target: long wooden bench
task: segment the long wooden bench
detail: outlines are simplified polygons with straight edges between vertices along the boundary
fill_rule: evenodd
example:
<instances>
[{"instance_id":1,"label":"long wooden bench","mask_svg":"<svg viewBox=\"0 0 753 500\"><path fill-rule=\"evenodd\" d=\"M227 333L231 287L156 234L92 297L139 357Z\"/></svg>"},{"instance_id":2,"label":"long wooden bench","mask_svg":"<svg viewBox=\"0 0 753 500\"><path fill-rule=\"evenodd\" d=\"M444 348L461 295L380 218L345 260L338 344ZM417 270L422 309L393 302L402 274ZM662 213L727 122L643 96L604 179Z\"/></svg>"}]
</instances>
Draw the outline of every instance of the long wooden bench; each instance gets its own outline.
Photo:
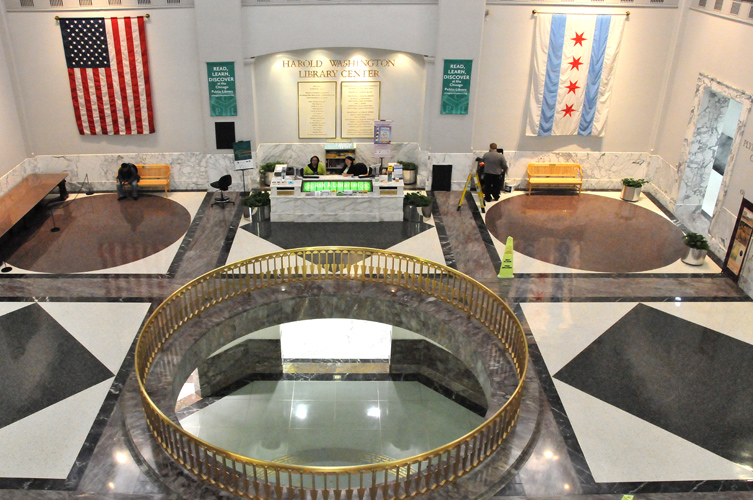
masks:
<instances>
[{"instance_id":1,"label":"long wooden bench","mask_svg":"<svg viewBox=\"0 0 753 500\"><path fill-rule=\"evenodd\" d=\"M529 192L529 196L534 186L541 186L545 187L550 186L570 186L577 187L579 194L582 188L583 178L582 169L579 164L569 163L529 163L527 169L527 173Z\"/></svg>"},{"instance_id":2,"label":"long wooden bench","mask_svg":"<svg viewBox=\"0 0 753 500\"><path fill-rule=\"evenodd\" d=\"M138 187L152 187L154 186L163 187L166 195L170 187L170 166L165 164L136 164L136 165L140 179L138 183Z\"/></svg>"},{"instance_id":3,"label":"long wooden bench","mask_svg":"<svg viewBox=\"0 0 753 500\"><path fill-rule=\"evenodd\" d=\"M57 186L60 190L60 200L64 200L68 197L65 182L68 173L59 173L57 174L31 174L25 177L16 185L0 197L0 238L6 233L42 200Z\"/></svg>"}]
</instances>

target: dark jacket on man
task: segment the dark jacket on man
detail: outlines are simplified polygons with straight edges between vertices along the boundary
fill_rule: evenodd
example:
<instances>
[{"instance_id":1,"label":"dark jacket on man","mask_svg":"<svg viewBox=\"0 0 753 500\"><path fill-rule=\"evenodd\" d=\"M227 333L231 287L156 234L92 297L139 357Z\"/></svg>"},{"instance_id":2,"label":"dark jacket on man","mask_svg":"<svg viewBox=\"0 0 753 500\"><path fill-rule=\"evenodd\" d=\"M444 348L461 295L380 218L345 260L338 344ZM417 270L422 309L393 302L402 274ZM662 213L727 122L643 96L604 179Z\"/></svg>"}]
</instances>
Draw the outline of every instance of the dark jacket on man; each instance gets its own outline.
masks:
<instances>
[{"instance_id":1,"label":"dark jacket on man","mask_svg":"<svg viewBox=\"0 0 753 500\"><path fill-rule=\"evenodd\" d=\"M138 174L138 170L135 164L129 163L123 163L120 167L117 174L117 178L118 182L125 183L131 183L134 181L139 181L140 177Z\"/></svg>"}]
</instances>

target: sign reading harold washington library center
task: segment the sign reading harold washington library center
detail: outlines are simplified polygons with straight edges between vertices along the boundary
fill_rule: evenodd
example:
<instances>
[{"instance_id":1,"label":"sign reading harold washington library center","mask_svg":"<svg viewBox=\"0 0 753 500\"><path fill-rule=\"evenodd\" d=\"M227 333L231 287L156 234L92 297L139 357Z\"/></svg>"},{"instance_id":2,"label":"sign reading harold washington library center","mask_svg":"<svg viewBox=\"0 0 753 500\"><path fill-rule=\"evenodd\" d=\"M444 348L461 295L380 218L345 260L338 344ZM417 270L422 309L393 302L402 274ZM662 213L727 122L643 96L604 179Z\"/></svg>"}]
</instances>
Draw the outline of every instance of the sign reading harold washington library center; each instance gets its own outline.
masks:
<instances>
[{"instance_id":1,"label":"sign reading harold washington library center","mask_svg":"<svg viewBox=\"0 0 753 500\"><path fill-rule=\"evenodd\" d=\"M472 64L472 60L463 60L445 59L444 64L441 109L441 114L456 114L454 115L468 114L470 94L470 88Z\"/></svg>"},{"instance_id":2,"label":"sign reading harold washington library center","mask_svg":"<svg viewBox=\"0 0 753 500\"><path fill-rule=\"evenodd\" d=\"M237 107L235 77L234 62L207 62L207 70L209 90L210 116L237 116Z\"/></svg>"}]
</instances>

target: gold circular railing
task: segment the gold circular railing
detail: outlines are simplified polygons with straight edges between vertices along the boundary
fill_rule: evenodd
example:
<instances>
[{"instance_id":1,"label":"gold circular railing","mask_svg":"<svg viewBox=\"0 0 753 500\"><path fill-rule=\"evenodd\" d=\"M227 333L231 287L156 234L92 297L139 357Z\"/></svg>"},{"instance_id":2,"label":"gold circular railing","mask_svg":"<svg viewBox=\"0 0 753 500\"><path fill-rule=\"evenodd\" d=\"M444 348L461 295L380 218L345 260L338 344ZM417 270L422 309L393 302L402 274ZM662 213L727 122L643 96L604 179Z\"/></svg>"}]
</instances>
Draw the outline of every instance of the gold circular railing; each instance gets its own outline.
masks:
<instances>
[{"instance_id":1,"label":"gold circular railing","mask_svg":"<svg viewBox=\"0 0 753 500\"><path fill-rule=\"evenodd\" d=\"M201 479L239 496L254 499L350 498L384 500L411 498L442 486L470 472L504 443L519 413L528 360L527 342L522 327L508 306L489 289L473 279L446 266L408 255L372 249L349 247L321 247L285 251L263 255L223 266L193 280L169 296L146 321L137 342L135 360L136 372L147 423L156 440L170 456ZM398 286L443 300L483 324L502 344L512 360L518 379L517 388L504 406L472 432L439 448L414 456L389 462L346 467L310 467L268 462L238 455L211 445L188 433L168 418L153 402L145 388L152 364L170 337L191 318L221 302L237 296L272 286L314 280L350 280Z\"/></svg>"}]
</instances>

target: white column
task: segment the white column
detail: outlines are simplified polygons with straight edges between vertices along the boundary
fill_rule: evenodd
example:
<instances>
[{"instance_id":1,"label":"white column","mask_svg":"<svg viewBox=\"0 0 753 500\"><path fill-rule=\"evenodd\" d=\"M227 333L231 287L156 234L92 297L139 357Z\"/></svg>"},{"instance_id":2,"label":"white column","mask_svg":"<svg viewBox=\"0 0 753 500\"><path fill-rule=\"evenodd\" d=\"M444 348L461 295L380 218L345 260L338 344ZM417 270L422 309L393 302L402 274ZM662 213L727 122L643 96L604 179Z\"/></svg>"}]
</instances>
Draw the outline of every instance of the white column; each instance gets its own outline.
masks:
<instances>
[{"instance_id":1,"label":"white column","mask_svg":"<svg viewBox=\"0 0 753 500\"><path fill-rule=\"evenodd\" d=\"M439 0L439 11L437 27L437 45L433 70L428 76L430 80L427 86L427 96L426 103L429 108L426 114L429 121L428 136L424 138L422 149L430 149L430 153L471 153L478 81L485 4L485 0ZM444 59L468 59L473 61L471 80L469 111L467 115L444 115L440 113Z\"/></svg>"},{"instance_id":2,"label":"white column","mask_svg":"<svg viewBox=\"0 0 753 500\"><path fill-rule=\"evenodd\" d=\"M246 77L247 72L244 66L241 6L241 0L195 0L196 20L196 36L200 66L199 70L200 86L203 98L202 108L205 142L204 152L217 153L215 138L215 122L235 122L236 140L242 140L251 138L251 104L246 97L251 94L245 89L252 84ZM231 62L235 62L236 97L238 105L238 116L210 117L208 82L206 62ZM223 154L232 151L222 150Z\"/></svg>"}]
</instances>

